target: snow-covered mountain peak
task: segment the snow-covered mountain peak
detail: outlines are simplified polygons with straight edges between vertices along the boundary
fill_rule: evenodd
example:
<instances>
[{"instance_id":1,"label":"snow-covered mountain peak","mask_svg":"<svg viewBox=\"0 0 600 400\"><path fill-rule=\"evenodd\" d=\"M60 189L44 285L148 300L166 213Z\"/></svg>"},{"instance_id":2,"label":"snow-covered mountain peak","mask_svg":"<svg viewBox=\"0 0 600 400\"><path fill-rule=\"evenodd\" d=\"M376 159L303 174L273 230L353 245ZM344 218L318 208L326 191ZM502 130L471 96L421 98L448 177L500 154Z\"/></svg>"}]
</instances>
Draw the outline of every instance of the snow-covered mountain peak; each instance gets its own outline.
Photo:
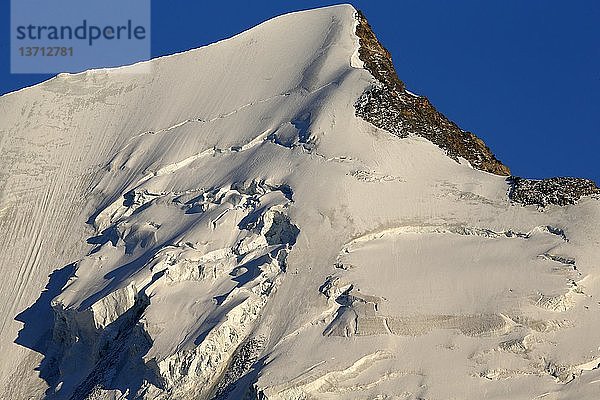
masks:
<instances>
[{"instance_id":1,"label":"snow-covered mountain peak","mask_svg":"<svg viewBox=\"0 0 600 400\"><path fill-rule=\"evenodd\" d=\"M95 399L132 398L151 399L502 398L529 399L551 392L558 398L594 398L600 354L591 333L598 330L600 208L595 183L574 179L535 181L512 177L481 140L447 120L424 98L410 93L395 72L391 58L360 13L345 5L283 15L238 35L206 47L128 67L65 75L0 98L2 192L0 199L0 259L6 281L0 292L2 312L0 390L1 398Z\"/></svg>"}]
</instances>

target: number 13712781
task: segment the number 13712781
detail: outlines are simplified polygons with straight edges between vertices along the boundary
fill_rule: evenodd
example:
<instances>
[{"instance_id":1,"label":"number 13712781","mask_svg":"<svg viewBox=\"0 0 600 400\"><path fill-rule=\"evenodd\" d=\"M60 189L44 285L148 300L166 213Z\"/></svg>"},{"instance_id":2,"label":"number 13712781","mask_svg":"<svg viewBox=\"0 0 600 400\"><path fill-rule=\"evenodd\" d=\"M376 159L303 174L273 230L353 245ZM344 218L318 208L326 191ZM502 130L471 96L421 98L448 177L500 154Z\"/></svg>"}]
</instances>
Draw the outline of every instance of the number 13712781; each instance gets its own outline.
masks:
<instances>
[{"instance_id":1,"label":"number 13712781","mask_svg":"<svg viewBox=\"0 0 600 400\"><path fill-rule=\"evenodd\" d=\"M73 56L73 47L57 47L43 46L39 47L35 46L33 47L19 47L18 50L20 56L29 57L41 56L44 57L50 57L63 56L61 57Z\"/></svg>"}]
</instances>

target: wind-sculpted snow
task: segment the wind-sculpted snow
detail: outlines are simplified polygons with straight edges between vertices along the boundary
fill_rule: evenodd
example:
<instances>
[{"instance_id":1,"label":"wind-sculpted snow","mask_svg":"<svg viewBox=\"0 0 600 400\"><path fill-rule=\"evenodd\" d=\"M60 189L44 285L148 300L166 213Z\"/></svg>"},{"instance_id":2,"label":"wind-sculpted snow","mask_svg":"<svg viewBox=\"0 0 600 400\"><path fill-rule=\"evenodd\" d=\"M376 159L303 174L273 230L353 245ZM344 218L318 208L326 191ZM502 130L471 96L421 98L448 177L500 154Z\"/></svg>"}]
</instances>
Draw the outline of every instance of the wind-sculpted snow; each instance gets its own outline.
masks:
<instances>
[{"instance_id":1,"label":"wind-sculpted snow","mask_svg":"<svg viewBox=\"0 0 600 400\"><path fill-rule=\"evenodd\" d=\"M488 315L487 310L475 309L466 314L448 315L449 308L440 314L417 315L411 310L408 316L398 315L385 315L380 312L389 301L393 301L391 294L383 296L365 295L366 291L356 287L354 283L346 283L363 262L355 262L356 256L351 253L359 253L373 247L380 253L382 246L392 246L393 251L397 251L404 235L409 243L418 235L426 235L431 243L440 240L440 245L444 247L446 241L454 241L453 235L466 236L473 236L490 240L503 238L539 241L539 235L554 235L559 237L554 240L567 240L552 227L537 227L528 232L514 232L510 230L502 232L468 226L431 226L423 225L397 227L361 236L344 245L335 265L341 271L329 277L321 287L321 291L331 301L335 301L339 306L331 322L322 334L343 336L389 334L412 335L424 334L434 329L456 329L463 334L473 336L496 333L504 335L510 332L514 323L508 315L513 311L510 307L503 311ZM553 268L548 270L560 277L567 277L565 293L560 295L548 296L541 294L539 289L544 283L536 281L531 288L515 289L530 280L518 275L527 272L516 269L509 275L514 281L509 290L512 296L521 296L523 301L536 292L535 306L557 311L566 311L578 301L576 295L586 295L574 279L580 279L574 260L542 253L538 256L558 263L567 268ZM463 280L465 289L470 290L468 281L477 282L481 280L469 276L475 274L492 274L485 269L494 266L489 263L477 267L475 271L469 271L466 267L469 263L468 258L458 263L463 266L451 279ZM393 273L386 270L391 264L384 263L378 270L379 276L385 277ZM406 293L402 291L403 284L398 284L393 288L404 296L415 297L418 293ZM370 281L368 285L375 288L385 286L383 282ZM487 296L493 295L493 284L488 284L486 288ZM485 302L486 293L482 292L477 295L481 302ZM445 258L453 254L443 247ZM441 235L443 238L438 239L430 235ZM431 255L441 253L440 251L431 251ZM507 271L509 267L508 262L503 268ZM365 260L372 259L368 253ZM403 258L408 264L411 259ZM560 287L561 278L556 284ZM465 255L470 258L472 252ZM432 284L430 289L436 286Z\"/></svg>"},{"instance_id":2,"label":"wind-sculpted snow","mask_svg":"<svg viewBox=\"0 0 600 400\"><path fill-rule=\"evenodd\" d=\"M232 400L406 398L504 399L563 398L596 399L600 376L598 330L600 203L587 193L564 188L570 207L546 200L540 213L536 207L522 207L511 194L506 169L475 136L461 131L419 97L406 91L385 51L362 16L351 6L337 6L281 16L225 41L177 55L151 60L140 74L137 66L61 75L42 84L0 98L3 157L0 166L5 181L0 199L0 263L6 282L0 288L1 334L0 399L205 399ZM536 187L526 193L537 204L549 193ZM400 118L397 125L384 123L392 113Z\"/></svg>"}]
</instances>

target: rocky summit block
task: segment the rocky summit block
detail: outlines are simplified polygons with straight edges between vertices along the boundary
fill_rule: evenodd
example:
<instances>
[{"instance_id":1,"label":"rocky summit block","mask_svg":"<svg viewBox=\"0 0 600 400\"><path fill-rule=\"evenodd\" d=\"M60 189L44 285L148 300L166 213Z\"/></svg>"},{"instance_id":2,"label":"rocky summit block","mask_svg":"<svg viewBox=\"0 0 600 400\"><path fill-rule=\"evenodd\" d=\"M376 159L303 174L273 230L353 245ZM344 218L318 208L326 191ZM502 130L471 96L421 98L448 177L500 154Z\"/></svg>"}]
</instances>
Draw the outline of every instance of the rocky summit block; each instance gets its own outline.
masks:
<instances>
[{"instance_id":1,"label":"rocky summit block","mask_svg":"<svg viewBox=\"0 0 600 400\"><path fill-rule=\"evenodd\" d=\"M460 157L466 159L474 168L498 175L510 175L510 169L499 161L483 141L474 134L463 130L439 112L435 108L426 97L416 95L406 90L405 84L398 78L389 51L379 42L362 12L357 12L358 23L356 29L360 44L359 57L363 62L365 67L380 84L366 90L356 103L356 115L366 120L379 128L386 130L400 137L416 135L426 138L444 150L448 156L458 161Z\"/></svg>"},{"instance_id":2,"label":"rocky summit block","mask_svg":"<svg viewBox=\"0 0 600 400\"><path fill-rule=\"evenodd\" d=\"M596 195L600 194L600 190L593 181L584 178L562 177L558 177L539 180L521 178L512 176L506 179L510 183L509 196L510 200L526 205L536 205L543 207L551 204L562 206L576 203L582 196Z\"/></svg>"}]
</instances>

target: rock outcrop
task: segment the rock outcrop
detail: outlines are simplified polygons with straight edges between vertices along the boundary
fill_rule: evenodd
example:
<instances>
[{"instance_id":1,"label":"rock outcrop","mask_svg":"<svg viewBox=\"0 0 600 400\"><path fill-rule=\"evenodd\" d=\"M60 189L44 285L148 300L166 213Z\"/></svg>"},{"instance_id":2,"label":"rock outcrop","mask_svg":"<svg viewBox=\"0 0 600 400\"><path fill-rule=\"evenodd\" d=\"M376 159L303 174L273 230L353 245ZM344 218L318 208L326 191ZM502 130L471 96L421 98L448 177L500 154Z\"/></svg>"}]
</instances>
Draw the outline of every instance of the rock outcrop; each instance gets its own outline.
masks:
<instances>
[{"instance_id":1,"label":"rock outcrop","mask_svg":"<svg viewBox=\"0 0 600 400\"><path fill-rule=\"evenodd\" d=\"M543 207L551 204L562 206L576 203L582 196L596 195L600 195L600 190L593 181L584 178L558 177L539 180L521 178L512 176L506 179L510 183L510 188L508 193L510 200L525 205L536 205Z\"/></svg>"},{"instance_id":2,"label":"rock outcrop","mask_svg":"<svg viewBox=\"0 0 600 400\"><path fill-rule=\"evenodd\" d=\"M406 90L405 84L399 79L393 65L391 54L381 45L363 14L359 10L357 14L358 22L356 33L360 41L359 57L363 62L365 68L380 82L363 93L356 103L356 114L379 128L386 130L400 137L416 135L426 138L444 150L446 154L457 161L461 157L467 160L474 168L498 175L510 175L510 169L500 162L482 140L472 133L463 130L435 109L426 97L416 95Z\"/></svg>"}]
</instances>

